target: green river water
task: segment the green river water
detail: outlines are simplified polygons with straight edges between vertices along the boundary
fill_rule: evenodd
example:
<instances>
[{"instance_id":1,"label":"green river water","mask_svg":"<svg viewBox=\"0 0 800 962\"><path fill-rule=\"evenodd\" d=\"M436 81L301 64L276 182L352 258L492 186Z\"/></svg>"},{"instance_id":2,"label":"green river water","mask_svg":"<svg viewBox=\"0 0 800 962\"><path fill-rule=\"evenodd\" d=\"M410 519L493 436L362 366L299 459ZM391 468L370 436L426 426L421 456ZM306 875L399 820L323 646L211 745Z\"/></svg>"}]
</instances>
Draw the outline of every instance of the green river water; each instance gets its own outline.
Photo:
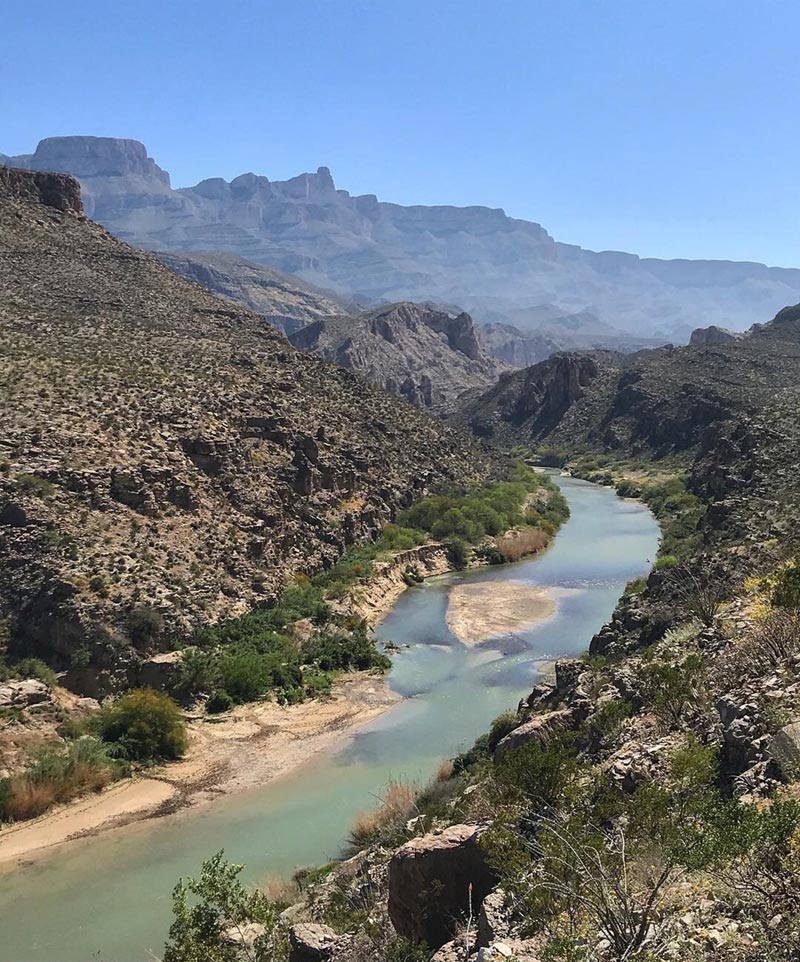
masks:
<instances>
[{"instance_id":1,"label":"green river water","mask_svg":"<svg viewBox=\"0 0 800 962\"><path fill-rule=\"evenodd\" d=\"M556 478L571 507L571 517L545 554L516 564L435 578L405 593L376 630L377 637L408 647L395 657L389 683L406 698L328 756L318 756L290 774L256 790L223 799L209 809L139 825L127 831L98 838L0 878L0 961L5 962L139 962L160 957L170 918L170 893L179 876L195 873L204 858L223 848L229 859L246 864L249 881L288 874L297 867L324 862L338 854L355 814L371 807L390 777L426 781L442 760L469 746L496 715L515 704L535 685L541 660L580 653L610 615L627 581L648 571L660 537L656 523L644 506L617 498L613 491L568 478ZM554 616L511 637L468 650L450 634L444 618L451 584L510 580L552 587L559 604Z\"/></svg>"}]
</instances>

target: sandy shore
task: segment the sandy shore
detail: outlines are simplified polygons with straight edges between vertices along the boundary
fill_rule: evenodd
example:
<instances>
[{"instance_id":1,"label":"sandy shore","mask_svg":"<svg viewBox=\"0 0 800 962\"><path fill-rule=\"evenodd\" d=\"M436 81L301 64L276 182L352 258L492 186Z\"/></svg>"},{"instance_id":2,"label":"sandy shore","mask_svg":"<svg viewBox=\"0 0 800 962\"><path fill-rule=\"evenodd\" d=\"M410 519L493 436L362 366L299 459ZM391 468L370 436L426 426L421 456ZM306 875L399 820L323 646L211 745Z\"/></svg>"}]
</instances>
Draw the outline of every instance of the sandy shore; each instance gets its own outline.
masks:
<instances>
[{"instance_id":1,"label":"sandy shore","mask_svg":"<svg viewBox=\"0 0 800 962\"><path fill-rule=\"evenodd\" d=\"M334 746L395 704L400 697L389 690L382 676L355 673L338 678L330 699L286 707L269 702L244 705L225 716L193 718L190 723L190 747L184 760L152 771L148 775L118 782L103 791L59 807L34 820L7 827L0 832L0 872L46 857L65 845L77 844L102 832L116 831L147 818L172 816L185 809L207 804L218 798L261 785L301 765L317 753L330 751Z\"/></svg>"},{"instance_id":2,"label":"sandy shore","mask_svg":"<svg viewBox=\"0 0 800 962\"><path fill-rule=\"evenodd\" d=\"M454 585L449 592L447 623L454 635L466 645L477 645L490 639L514 634L520 630L551 616L555 611L556 605L550 590L519 581L487 581L476 583L465 582Z\"/></svg>"}]
</instances>

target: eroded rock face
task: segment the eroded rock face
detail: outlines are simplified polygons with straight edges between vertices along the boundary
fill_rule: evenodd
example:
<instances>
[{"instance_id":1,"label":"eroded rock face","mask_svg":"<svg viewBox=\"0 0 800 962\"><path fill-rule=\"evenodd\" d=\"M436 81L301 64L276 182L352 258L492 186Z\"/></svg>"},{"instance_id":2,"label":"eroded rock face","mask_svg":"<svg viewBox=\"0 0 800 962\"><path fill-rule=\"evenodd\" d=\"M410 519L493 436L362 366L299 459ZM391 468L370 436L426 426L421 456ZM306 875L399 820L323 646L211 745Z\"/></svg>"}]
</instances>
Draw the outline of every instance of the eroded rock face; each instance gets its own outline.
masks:
<instances>
[{"instance_id":1,"label":"eroded rock face","mask_svg":"<svg viewBox=\"0 0 800 962\"><path fill-rule=\"evenodd\" d=\"M389 864L388 889L388 908L391 921L399 934L425 942L433 949L439 948L453 937L456 921L469 915L470 905L474 914L496 882L496 876L488 864L479 843L483 829L476 825L454 825L440 832L413 839L395 851Z\"/></svg>"},{"instance_id":2,"label":"eroded rock face","mask_svg":"<svg viewBox=\"0 0 800 962\"><path fill-rule=\"evenodd\" d=\"M465 393L483 390L495 381L503 366L488 354L476 325L468 314L447 311L424 304L400 303L370 310L354 316L338 316L317 321L290 336L291 342L300 349L311 352L356 372L367 380L403 397L417 406L443 412L451 410Z\"/></svg>"},{"instance_id":3,"label":"eroded rock face","mask_svg":"<svg viewBox=\"0 0 800 962\"><path fill-rule=\"evenodd\" d=\"M0 684L0 708L24 708L49 701L53 697L50 688L43 682L36 679L25 679L16 681L10 681Z\"/></svg>"},{"instance_id":4,"label":"eroded rock face","mask_svg":"<svg viewBox=\"0 0 800 962\"><path fill-rule=\"evenodd\" d=\"M40 204L67 213L83 215L83 208L79 183L70 175L55 173L43 173L29 174L13 168L0 166L0 203L3 199Z\"/></svg>"}]
</instances>

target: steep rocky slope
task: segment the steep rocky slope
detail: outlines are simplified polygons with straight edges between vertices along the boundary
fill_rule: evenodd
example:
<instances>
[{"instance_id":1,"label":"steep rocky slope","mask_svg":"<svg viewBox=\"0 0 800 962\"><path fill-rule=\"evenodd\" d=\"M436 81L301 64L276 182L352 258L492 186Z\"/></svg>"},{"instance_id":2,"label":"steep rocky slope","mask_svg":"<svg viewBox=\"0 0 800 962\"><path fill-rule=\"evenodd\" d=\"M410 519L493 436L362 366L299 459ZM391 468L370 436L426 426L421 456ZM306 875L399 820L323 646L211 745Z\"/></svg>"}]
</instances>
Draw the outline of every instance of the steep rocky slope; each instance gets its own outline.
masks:
<instances>
[{"instance_id":1,"label":"steep rocky slope","mask_svg":"<svg viewBox=\"0 0 800 962\"><path fill-rule=\"evenodd\" d=\"M0 178L0 322L4 360L0 368L0 613L10 634L11 655L36 654L71 672L70 683L103 691L137 681L144 660L155 650L166 650L197 627L269 599L291 575L332 562L349 542L369 537L394 511L429 488L485 475L488 457L464 436L337 367L296 351L258 316L210 294L166 269L151 255L134 250L82 216L78 186L71 178L1 169Z\"/></svg>"},{"instance_id":2,"label":"steep rocky slope","mask_svg":"<svg viewBox=\"0 0 800 962\"><path fill-rule=\"evenodd\" d=\"M290 340L297 348L312 352L356 372L367 380L403 397L416 405L441 412L454 408L458 399L467 392L481 391L496 381L502 365L488 354L478 330L468 314L450 312L428 305L401 303L373 309L353 317L339 316L317 321L291 335Z\"/></svg>"},{"instance_id":3,"label":"steep rocky slope","mask_svg":"<svg viewBox=\"0 0 800 962\"><path fill-rule=\"evenodd\" d=\"M262 316L274 326L288 335L320 319L353 311L356 307L351 300L337 297L295 277L222 251L182 253L159 252L155 254L163 264L190 280L199 283L210 291L242 304L249 310Z\"/></svg>"},{"instance_id":4,"label":"steep rocky slope","mask_svg":"<svg viewBox=\"0 0 800 962\"><path fill-rule=\"evenodd\" d=\"M247 172L229 182L213 177L191 187L173 190L168 176L137 141L87 137L55 137L42 140L33 154L7 158L5 162L35 170L56 170L75 174L84 186L88 214L130 243L158 250L224 250L302 277L316 284L378 300L429 300L459 304L480 321L510 322L529 331L539 325L525 314L553 305L566 315L589 310L603 321L638 336L657 332L668 340L683 341L699 319L740 330L755 316L768 316L799 297L800 271L749 263L650 259L615 251L593 252L555 241L541 225L507 216L503 210L480 207L404 206L379 201L374 195L353 196L336 187L327 167L280 182Z\"/></svg>"}]
</instances>

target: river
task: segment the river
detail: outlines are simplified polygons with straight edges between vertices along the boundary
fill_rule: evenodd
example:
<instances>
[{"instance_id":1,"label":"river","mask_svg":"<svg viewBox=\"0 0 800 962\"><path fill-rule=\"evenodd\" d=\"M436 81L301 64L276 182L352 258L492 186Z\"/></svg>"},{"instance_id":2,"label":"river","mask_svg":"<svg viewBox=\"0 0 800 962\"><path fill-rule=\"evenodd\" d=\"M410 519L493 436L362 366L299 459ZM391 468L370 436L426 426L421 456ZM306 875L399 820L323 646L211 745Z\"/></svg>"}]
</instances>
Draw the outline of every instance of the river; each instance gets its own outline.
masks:
<instances>
[{"instance_id":1,"label":"river","mask_svg":"<svg viewBox=\"0 0 800 962\"><path fill-rule=\"evenodd\" d=\"M405 592L376 630L377 637L404 646L395 658L388 683L405 698L328 757L318 757L265 787L221 800L217 805L176 818L143 823L121 833L107 835L0 878L0 961L5 962L141 962L161 955L171 913L171 890L180 875L195 874L203 858L223 848L229 859L246 863L249 881L288 874L298 866L321 863L337 855L356 813L371 808L389 778L428 780L442 760L469 746L497 714L517 703L535 685L543 661L583 652L593 634L608 620L627 581L646 572L656 554L659 532L655 521L644 506L617 498L612 490L569 478L556 478L571 507L571 517L546 553L511 565L443 576ZM509 579L552 588L559 604L554 616L510 638L468 649L451 636L444 618L451 584Z\"/></svg>"}]
</instances>

